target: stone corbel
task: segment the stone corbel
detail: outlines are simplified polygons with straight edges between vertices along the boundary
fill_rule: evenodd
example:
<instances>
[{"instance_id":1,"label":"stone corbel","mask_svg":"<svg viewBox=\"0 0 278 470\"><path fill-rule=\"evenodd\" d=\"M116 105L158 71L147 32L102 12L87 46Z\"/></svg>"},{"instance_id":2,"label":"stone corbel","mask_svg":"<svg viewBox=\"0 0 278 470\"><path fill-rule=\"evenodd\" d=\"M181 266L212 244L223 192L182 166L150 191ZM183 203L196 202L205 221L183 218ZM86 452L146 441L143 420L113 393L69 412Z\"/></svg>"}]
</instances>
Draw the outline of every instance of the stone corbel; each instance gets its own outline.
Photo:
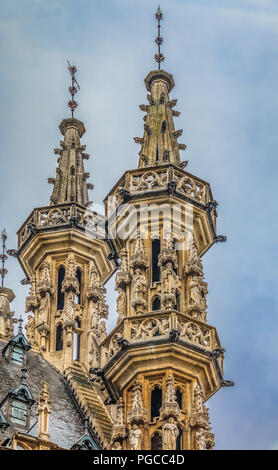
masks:
<instances>
[{"instance_id":1,"label":"stone corbel","mask_svg":"<svg viewBox=\"0 0 278 470\"><path fill-rule=\"evenodd\" d=\"M45 352L46 351L46 347L47 337L49 335L49 331L50 331L49 327L47 324L43 323L37 327L37 329L40 335L40 349Z\"/></svg>"}]
</instances>

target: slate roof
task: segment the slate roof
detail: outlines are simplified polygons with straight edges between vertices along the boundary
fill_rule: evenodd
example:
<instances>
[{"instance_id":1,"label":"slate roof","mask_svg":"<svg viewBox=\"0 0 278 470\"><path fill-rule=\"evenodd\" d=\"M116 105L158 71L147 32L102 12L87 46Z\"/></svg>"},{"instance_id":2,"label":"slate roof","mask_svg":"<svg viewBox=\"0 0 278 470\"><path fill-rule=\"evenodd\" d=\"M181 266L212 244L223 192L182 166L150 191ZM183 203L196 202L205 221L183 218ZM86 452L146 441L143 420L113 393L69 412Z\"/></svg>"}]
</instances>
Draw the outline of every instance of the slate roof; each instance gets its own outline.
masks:
<instances>
[{"instance_id":1,"label":"slate roof","mask_svg":"<svg viewBox=\"0 0 278 470\"><path fill-rule=\"evenodd\" d=\"M51 411L49 423L49 427L50 441L63 448L70 449L73 445L77 443L84 434L84 429L83 420L75 404L69 394L61 374L57 371L37 353L30 350L26 352L27 383L35 399L38 397L43 380L48 383L49 390L51 397ZM1 352L7 343L0 340L0 403L10 391L16 388L21 382L21 366L7 361ZM12 424L4 431L0 432L0 444L8 438L18 431L26 433L29 431ZM30 428L37 422L37 407L36 402L31 408ZM35 425L28 434L37 437L37 425ZM8 416L4 417L10 421Z\"/></svg>"}]
</instances>

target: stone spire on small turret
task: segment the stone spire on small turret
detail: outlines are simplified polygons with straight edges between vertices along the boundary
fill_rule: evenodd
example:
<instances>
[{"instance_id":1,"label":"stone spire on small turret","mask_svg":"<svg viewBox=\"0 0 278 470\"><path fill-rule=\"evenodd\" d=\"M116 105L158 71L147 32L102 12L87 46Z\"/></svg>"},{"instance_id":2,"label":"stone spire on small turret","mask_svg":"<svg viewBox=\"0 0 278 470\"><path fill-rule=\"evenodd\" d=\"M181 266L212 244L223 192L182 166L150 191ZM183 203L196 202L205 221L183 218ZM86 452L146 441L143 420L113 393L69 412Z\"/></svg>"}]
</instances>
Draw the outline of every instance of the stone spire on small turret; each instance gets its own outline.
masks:
<instances>
[{"instance_id":1,"label":"stone spire on small turret","mask_svg":"<svg viewBox=\"0 0 278 470\"><path fill-rule=\"evenodd\" d=\"M174 80L172 75L165 71L160 69L160 63L164 60L164 56L160 51L160 46L164 40L160 35L160 22L163 17L159 6L156 14L156 18L158 22L158 35L155 41L158 46L158 52L155 56L155 59L158 64L158 70L150 71L145 80L146 89L151 93L147 95L149 105L143 104L139 106L142 111L147 113L144 117L144 133L143 138L135 137L134 139L136 143L141 144L141 149L139 153L139 167L150 166L171 163L184 167L187 162L181 163L179 150L185 150L186 145L176 141L182 135L182 130L175 130L173 116L179 116L180 112L173 110L177 102L177 99L169 100L169 94L174 86Z\"/></svg>"},{"instance_id":2,"label":"stone spire on small turret","mask_svg":"<svg viewBox=\"0 0 278 470\"><path fill-rule=\"evenodd\" d=\"M71 110L72 117L63 120L59 127L64 139L60 142L61 148L54 149L54 153L58 156L58 166L56 170L56 177L47 179L49 183L54 185L53 191L50 199L51 205L75 202L87 207L90 203L88 193L88 189L93 189L93 185L86 182L90 174L85 172L83 160L89 158L88 154L84 153L86 146L81 144L80 140L86 130L84 124L80 121L73 117L74 110L77 106L77 102L73 98L77 90L75 83L79 87L75 78L76 67L68 65L72 80L72 84L69 89L72 98L68 104Z\"/></svg>"}]
</instances>

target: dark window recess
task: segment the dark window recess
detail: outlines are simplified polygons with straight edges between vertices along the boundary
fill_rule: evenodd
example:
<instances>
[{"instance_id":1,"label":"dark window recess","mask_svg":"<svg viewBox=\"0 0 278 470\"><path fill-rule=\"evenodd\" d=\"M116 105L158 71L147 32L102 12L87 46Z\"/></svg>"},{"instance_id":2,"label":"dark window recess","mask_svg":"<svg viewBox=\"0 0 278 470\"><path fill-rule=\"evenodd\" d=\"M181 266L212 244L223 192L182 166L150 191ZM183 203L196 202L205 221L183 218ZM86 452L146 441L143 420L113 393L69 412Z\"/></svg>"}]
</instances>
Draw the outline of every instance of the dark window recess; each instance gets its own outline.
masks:
<instances>
[{"instance_id":1,"label":"dark window recess","mask_svg":"<svg viewBox=\"0 0 278 470\"><path fill-rule=\"evenodd\" d=\"M79 305L81 305L82 298L81 294L82 290L82 272L80 268L77 268L76 273L76 277L78 281L79 285L79 293L80 294L76 295L76 303Z\"/></svg>"},{"instance_id":2,"label":"dark window recess","mask_svg":"<svg viewBox=\"0 0 278 470\"><path fill-rule=\"evenodd\" d=\"M182 450L182 430L183 429L179 428L179 433L176 440L176 450Z\"/></svg>"},{"instance_id":3,"label":"dark window recess","mask_svg":"<svg viewBox=\"0 0 278 470\"><path fill-rule=\"evenodd\" d=\"M176 393L176 399L178 404L180 408L181 410L182 408L182 393L179 388L178 390L177 388Z\"/></svg>"},{"instance_id":4,"label":"dark window recess","mask_svg":"<svg viewBox=\"0 0 278 470\"><path fill-rule=\"evenodd\" d=\"M162 437L160 433L159 432L155 432L152 437L151 440L151 450L162 450Z\"/></svg>"},{"instance_id":5,"label":"dark window recess","mask_svg":"<svg viewBox=\"0 0 278 470\"><path fill-rule=\"evenodd\" d=\"M176 294L176 310L179 311L180 311L180 295L178 294Z\"/></svg>"},{"instance_id":6,"label":"dark window recess","mask_svg":"<svg viewBox=\"0 0 278 470\"><path fill-rule=\"evenodd\" d=\"M162 405L162 391L160 387L157 386L152 390L151 395L151 420L152 422L154 418L159 416L160 412L160 409Z\"/></svg>"},{"instance_id":7,"label":"dark window recess","mask_svg":"<svg viewBox=\"0 0 278 470\"><path fill-rule=\"evenodd\" d=\"M179 266L179 248L178 250L179 245L179 241L175 240L174 241L174 248L176 252L177 260L177 266ZM174 271L178 276L178 268L174 267Z\"/></svg>"},{"instance_id":8,"label":"dark window recess","mask_svg":"<svg viewBox=\"0 0 278 470\"><path fill-rule=\"evenodd\" d=\"M56 351L64 350L63 349L63 328L61 324L62 323L59 323L56 328Z\"/></svg>"},{"instance_id":9,"label":"dark window recess","mask_svg":"<svg viewBox=\"0 0 278 470\"><path fill-rule=\"evenodd\" d=\"M161 308L161 301L159 296L155 296L152 301L152 311L160 310Z\"/></svg>"},{"instance_id":10,"label":"dark window recess","mask_svg":"<svg viewBox=\"0 0 278 470\"><path fill-rule=\"evenodd\" d=\"M152 240L152 282L158 282L160 281L161 273L160 267L158 265L158 257L160 253L160 241L159 239L156 239Z\"/></svg>"},{"instance_id":11,"label":"dark window recess","mask_svg":"<svg viewBox=\"0 0 278 470\"><path fill-rule=\"evenodd\" d=\"M81 328L81 321L79 317L76 317L75 320L75 324L76 328Z\"/></svg>"},{"instance_id":12,"label":"dark window recess","mask_svg":"<svg viewBox=\"0 0 278 470\"><path fill-rule=\"evenodd\" d=\"M58 270L58 280L57 299L57 310L62 310L64 307L64 294L62 291L62 285L65 275L65 270L64 266L60 266Z\"/></svg>"}]
</instances>

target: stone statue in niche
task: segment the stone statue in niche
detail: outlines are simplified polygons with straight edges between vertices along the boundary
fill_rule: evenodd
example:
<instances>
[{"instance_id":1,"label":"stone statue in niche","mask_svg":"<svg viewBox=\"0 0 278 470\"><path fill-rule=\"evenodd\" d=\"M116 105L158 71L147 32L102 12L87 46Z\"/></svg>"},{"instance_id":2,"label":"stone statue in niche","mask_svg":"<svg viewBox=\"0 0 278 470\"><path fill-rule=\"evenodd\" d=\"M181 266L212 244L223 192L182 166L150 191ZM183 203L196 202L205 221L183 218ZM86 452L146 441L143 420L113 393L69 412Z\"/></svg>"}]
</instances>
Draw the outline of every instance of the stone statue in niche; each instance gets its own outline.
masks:
<instances>
[{"instance_id":1,"label":"stone statue in niche","mask_svg":"<svg viewBox=\"0 0 278 470\"><path fill-rule=\"evenodd\" d=\"M132 300L134 301L140 299L144 299L147 287L147 282L146 277L141 271L141 269L137 268L136 267L135 272L135 273L133 277Z\"/></svg>"},{"instance_id":2,"label":"stone statue in niche","mask_svg":"<svg viewBox=\"0 0 278 470\"><path fill-rule=\"evenodd\" d=\"M90 262L89 281L89 287L92 287L97 288L101 287L101 282L99 274L95 264L94 261L92 261Z\"/></svg>"},{"instance_id":3,"label":"stone statue in niche","mask_svg":"<svg viewBox=\"0 0 278 470\"><path fill-rule=\"evenodd\" d=\"M50 311L50 296L49 292L46 292L44 296L42 297L41 298L39 306L38 311L37 325L45 324L49 323L48 322Z\"/></svg>"},{"instance_id":4,"label":"stone statue in niche","mask_svg":"<svg viewBox=\"0 0 278 470\"><path fill-rule=\"evenodd\" d=\"M94 335L91 332L89 335L89 344L88 351L89 349L88 356L89 366L94 368L98 368L99 366L99 361L100 357L99 355L99 351L95 343Z\"/></svg>"},{"instance_id":5,"label":"stone statue in niche","mask_svg":"<svg viewBox=\"0 0 278 470\"><path fill-rule=\"evenodd\" d=\"M28 315L28 321L25 327L26 331L26 335L28 340L30 344L34 344L35 342L35 317L34 319L33 315Z\"/></svg>"},{"instance_id":6,"label":"stone statue in niche","mask_svg":"<svg viewBox=\"0 0 278 470\"><path fill-rule=\"evenodd\" d=\"M197 440L199 450L207 450L206 444L206 440L204 431L201 429L196 432L196 442Z\"/></svg>"},{"instance_id":7,"label":"stone statue in niche","mask_svg":"<svg viewBox=\"0 0 278 470\"><path fill-rule=\"evenodd\" d=\"M141 430L138 425L134 423L130 431L130 444L131 450L141 450L142 448L142 442L143 434Z\"/></svg>"},{"instance_id":8,"label":"stone statue in niche","mask_svg":"<svg viewBox=\"0 0 278 470\"><path fill-rule=\"evenodd\" d=\"M178 278L176 274L173 269L172 264L169 262L162 271L161 280L162 278L162 285L163 293L168 294L175 294L178 290L178 282L179 284Z\"/></svg>"},{"instance_id":9,"label":"stone statue in niche","mask_svg":"<svg viewBox=\"0 0 278 470\"><path fill-rule=\"evenodd\" d=\"M163 428L163 446L165 450L176 450L176 440L179 434L179 430L173 417L170 417L164 425Z\"/></svg>"},{"instance_id":10,"label":"stone statue in niche","mask_svg":"<svg viewBox=\"0 0 278 470\"><path fill-rule=\"evenodd\" d=\"M106 328L106 324L104 320L102 320L99 324L99 340L101 344L106 338L107 336Z\"/></svg>"},{"instance_id":11,"label":"stone statue in niche","mask_svg":"<svg viewBox=\"0 0 278 470\"><path fill-rule=\"evenodd\" d=\"M63 313L63 318L64 322L68 322L70 323L74 322L75 309L74 298L74 293L71 291L70 290L67 294L64 308Z\"/></svg>"},{"instance_id":12,"label":"stone statue in niche","mask_svg":"<svg viewBox=\"0 0 278 470\"><path fill-rule=\"evenodd\" d=\"M203 299L201 294L201 290L199 284L198 279L195 275L190 281L189 285L190 291L190 302L189 300L190 305L195 304L201 307L202 307L203 303Z\"/></svg>"},{"instance_id":13,"label":"stone statue in niche","mask_svg":"<svg viewBox=\"0 0 278 470\"><path fill-rule=\"evenodd\" d=\"M118 321L120 321L126 314L126 294L123 288L122 287L118 287L117 292L118 290L117 305L117 311L119 316Z\"/></svg>"}]
</instances>

